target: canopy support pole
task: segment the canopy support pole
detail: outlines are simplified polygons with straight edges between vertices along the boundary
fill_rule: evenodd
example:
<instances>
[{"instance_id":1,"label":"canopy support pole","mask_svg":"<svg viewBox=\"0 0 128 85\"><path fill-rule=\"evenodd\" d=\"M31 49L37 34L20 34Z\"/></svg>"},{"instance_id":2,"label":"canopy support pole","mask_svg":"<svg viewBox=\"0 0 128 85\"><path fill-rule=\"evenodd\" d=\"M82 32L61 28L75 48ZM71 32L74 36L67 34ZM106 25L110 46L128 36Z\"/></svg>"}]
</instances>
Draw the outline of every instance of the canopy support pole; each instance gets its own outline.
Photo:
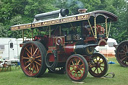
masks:
<instances>
[{"instance_id":1,"label":"canopy support pole","mask_svg":"<svg viewBox=\"0 0 128 85\"><path fill-rule=\"evenodd\" d=\"M96 17L94 17L94 24L95 36L94 36L97 40L97 33L96 22Z\"/></svg>"},{"instance_id":2,"label":"canopy support pole","mask_svg":"<svg viewBox=\"0 0 128 85\"><path fill-rule=\"evenodd\" d=\"M49 39L51 36L51 26L49 26Z\"/></svg>"},{"instance_id":3,"label":"canopy support pole","mask_svg":"<svg viewBox=\"0 0 128 85\"><path fill-rule=\"evenodd\" d=\"M22 30L22 37L24 43L24 30Z\"/></svg>"},{"instance_id":4,"label":"canopy support pole","mask_svg":"<svg viewBox=\"0 0 128 85\"><path fill-rule=\"evenodd\" d=\"M60 37L62 33L61 32L61 26L59 26L59 27Z\"/></svg>"},{"instance_id":5,"label":"canopy support pole","mask_svg":"<svg viewBox=\"0 0 128 85\"><path fill-rule=\"evenodd\" d=\"M111 26L111 22L110 22L108 34L108 38L109 36Z\"/></svg>"},{"instance_id":6,"label":"canopy support pole","mask_svg":"<svg viewBox=\"0 0 128 85\"><path fill-rule=\"evenodd\" d=\"M94 31L93 33L92 27L89 20L88 21L89 25L91 29L93 35L94 37Z\"/></svg>"},{"instance_id":7,"label":"canopy support pole","mask_svg":"<svg viewBox=\"0 0 128 85\"><path fill-rule=\"evenodd\" d=\"M108 30L107 27L108 29L107 24L107 18L105 18L105 22L106 28L106 38L108 38Z\"/></svg>"},{"instance_id":8,"label":"canopy support pole","mask_svg":"<svg viewBox=\"0 0 128 85\"><path fill-rule=\"evenodd\" d=\"M33 28L32 30L32 41L33 39Z\"/></svg>"}]
</instances>

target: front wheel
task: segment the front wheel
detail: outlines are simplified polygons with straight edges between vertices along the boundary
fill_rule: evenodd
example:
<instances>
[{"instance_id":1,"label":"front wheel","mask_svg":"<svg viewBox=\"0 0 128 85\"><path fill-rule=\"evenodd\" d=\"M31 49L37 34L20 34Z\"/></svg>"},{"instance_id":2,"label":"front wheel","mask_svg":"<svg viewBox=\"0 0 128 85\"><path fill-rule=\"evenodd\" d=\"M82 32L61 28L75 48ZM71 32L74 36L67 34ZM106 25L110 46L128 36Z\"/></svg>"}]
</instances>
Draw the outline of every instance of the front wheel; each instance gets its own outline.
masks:
<instances>
[{"instance_id":1,"label":"front wheel","mask_svg":"<svg viewBox=\"0 0 128 85\"><path fill-rule=\"evenodd\" d=\"M106 59L102 54L98 53L94 53L91 57L89 64L89 71L92 76L96 77L100 77L104 76L107 72L108 70L108 64Z\"/></svg>"},{"instance_id":2,"label":"front wheel","mask_svg":"<svg viewBox=\"0 0 128 85\"><path fill-rule=\"evenodd\" d=\"M68 59L66 63L66 72L69 78L74 81L80 81L84 80L87 76L88 72L88 64L86 60L83 56L78 54L73 54L75 55L71 55Z\"/></svg>"}]
</instances>

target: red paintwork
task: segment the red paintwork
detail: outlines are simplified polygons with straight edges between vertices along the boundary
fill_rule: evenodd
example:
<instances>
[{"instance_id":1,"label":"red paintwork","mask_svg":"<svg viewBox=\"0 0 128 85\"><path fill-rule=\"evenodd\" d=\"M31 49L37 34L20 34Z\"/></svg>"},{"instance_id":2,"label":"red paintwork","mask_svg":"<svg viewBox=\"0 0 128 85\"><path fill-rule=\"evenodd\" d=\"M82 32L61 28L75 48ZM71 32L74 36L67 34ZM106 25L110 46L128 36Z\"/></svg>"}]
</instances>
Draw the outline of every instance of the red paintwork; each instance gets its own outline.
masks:
<instances>
[{"instance_id":1,"label":"red paintwork","mask_svg":"<svg viewBox=\"0 0 128 85\"><path fill-rule=\"evenodd\" d=\"M69 55L63 51L59 51L58 54L58 61L61 62L66 62L66 61L70 55Z\"/></svg>"},{"instance_id":2,"label":"red paintwork","mask_svg":"<svg viewBox=\"0 0 128 85\"><path fill-rule=\"evenodd\" d=\"M43 40L46 36L41 37L43 36L35 36L33 41L39 40Z\"/></svg>"},{"instance_id":3,"label":"red paintwork","mask_svg":"<svg viewBox=\"0 0 128 85\"><path fill-rule=\"evenodd\" d=\"M22 43L21 42L20 47L23 47L24 44Z\"/></svg>"},{"instance_id":4,"label":"red paintwork","mask_svg":"<svg viewBox=\"0 0 128 85\"><path fill-rule=\"evenodd\" d=\"M74 52L75 48L75 43L71 44L67 44L65 47L64 45L64 49L65 53L70 55L70 54Z\"/></svg>"},{"instance_id":5,"label":"red paintwork","mask_svg":"<svg viewBox=\"0 0 128 85\"><path fill-rule=\"evenodd\" d=\"M46 56L49 56L49 62L54 62L55 61L54 58L54 54L52 53L50 53Z\"/></svg>"},{"instance_id":6,"label":"red paintwork","mask_svg":"<svg viewBox=\"0 0 128 85\"><path fill-rule=\"evenodd\" d=\"M48 38L48 41L47 46L54 46L53 38L49 37L51 38Z\"/></svg>"},{"instance_id":7,"label":"red paintwork","mask_svg":"<svg viewBox=\"0 0 128 85\"><path fill-rule=\"evenodd\" d=\"M34 40L32 41L41 40L44 42L40 42L46 47L47 51L47 54L52 53L52 55L50 55L49 60L51 62L55 61L54 60L54 57L53 50L57 52L58 62L66 62L66 61L70 55L74 54L75 52L75 45L77 41L65 41L65 36L61 36L57 35L60 33L56 33L57 34L56 37L54 33L54 36L53 34L50 36L45 36L47 35L43 36L35 36ZM90 44L94 43L97 43L97 40L93 37L95 36L89 35L87 38L87 35L84 41L86 45L86 43L92 43ZM104 29L99 26L98 33L103 33L104 35ZM100 41L99 45L106 45L106 43L103 39L103 41ZM86 59L87 58L88 61L89 59L87 56L83 55Z\"/></svg>"}]
</instances>

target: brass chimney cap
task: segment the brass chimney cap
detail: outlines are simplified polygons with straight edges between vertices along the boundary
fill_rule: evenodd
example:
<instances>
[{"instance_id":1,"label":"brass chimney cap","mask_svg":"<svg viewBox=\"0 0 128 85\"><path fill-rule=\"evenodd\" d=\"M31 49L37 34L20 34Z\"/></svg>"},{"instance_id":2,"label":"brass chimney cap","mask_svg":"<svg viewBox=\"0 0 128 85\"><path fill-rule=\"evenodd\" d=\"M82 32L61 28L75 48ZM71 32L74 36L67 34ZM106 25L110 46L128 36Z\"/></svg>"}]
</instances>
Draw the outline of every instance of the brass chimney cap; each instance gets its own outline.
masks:
<instances>
[{"instance_id":1,"label":"brass chimney cap","mask_svg":"<svg viewBox=\"0 0 128 85\"><path fill-rule=\"evenodd\" d=\"M81 13L86 13L87 9L78 9L78 12Z\"/></svg>"}]
</instances>

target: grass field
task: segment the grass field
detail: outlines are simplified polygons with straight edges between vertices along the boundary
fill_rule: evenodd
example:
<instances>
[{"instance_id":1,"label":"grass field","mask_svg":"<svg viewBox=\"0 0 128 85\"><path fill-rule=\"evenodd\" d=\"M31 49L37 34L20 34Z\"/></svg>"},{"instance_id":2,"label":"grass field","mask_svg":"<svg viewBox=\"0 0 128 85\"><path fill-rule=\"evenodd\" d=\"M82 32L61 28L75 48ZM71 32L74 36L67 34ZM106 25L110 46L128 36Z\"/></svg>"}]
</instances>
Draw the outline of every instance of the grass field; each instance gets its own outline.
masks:
<instances>
[{"instance_id":1,"label":"grass field","mask_svg":"<svg viewBox=\"0 0 128 85\"><path fill-rule=\"evenodd\" d=\"M74 83L65 75L67 74L54 74L48 73L46 72L42 77L38 78L34 78L25 76L22 71L23 70L16 68L18 69L13 68L12 71L2 72L0 72L0 85L70 85L75 84L73 85L77 85L80 83ZM118 63L115 58L109 58L108 61L113 61L117 64L109 64L109 68L108 73L110 72L114 72L115 73L115 77L113 78L96 78L92 76L88 73L88 74L87 78L82 82L85 82L80 85L128 85L128 68L121 67Z\"/></svg>"}]
</instances>

